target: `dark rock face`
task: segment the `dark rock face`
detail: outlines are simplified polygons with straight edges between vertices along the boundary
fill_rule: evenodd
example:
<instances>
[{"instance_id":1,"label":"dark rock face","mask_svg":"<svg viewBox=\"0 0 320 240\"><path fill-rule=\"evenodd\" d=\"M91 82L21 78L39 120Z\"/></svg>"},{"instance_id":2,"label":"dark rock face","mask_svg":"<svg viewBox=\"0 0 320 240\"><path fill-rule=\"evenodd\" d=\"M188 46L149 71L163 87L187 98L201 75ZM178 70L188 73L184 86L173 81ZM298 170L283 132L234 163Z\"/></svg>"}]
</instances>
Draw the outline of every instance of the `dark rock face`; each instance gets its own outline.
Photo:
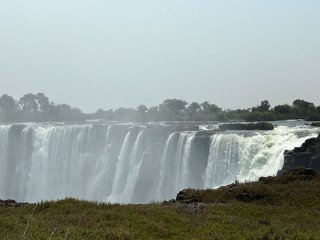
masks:
<instances>
[{"instance_id":1,"label":"dark rock face","mask_svg":"<svg viewBox=\"0 0 320 240\"><path fill-rule=\"evenodd\" d=\"M307 140L303 143L301 147L298 147L290 151L286 150L284 153L284 165L282 171L279 173L286 171L296 168L304 167L305 168L310 168L316 171L320 171L320 135L316 138L312 138Z\"/></svg>"},{"instance_id":2,"label":"dark rock face","mask_svg":"<svg viewBox=\"0 0 320 240\"><path fill-rule=\"evenodd\" d=\"M192 122L179 122L175 123L169 123L169 125L167 126L170 132L188 131L199 131L199 127L196 123Z\"/></svg>"},{"instance_id":3,"label":"dark rock face","mask_svg":"<svg viewBox=\"0 0 320 240\"><path fill-rule=\"evenodd\" d=\"M273 124L268 122L259 122L259 123L241 124L224 124L219 126L219 129L222 130L273 130L274 128Z\"/></svg>"},{"instance_id":4,"label":"dark rock face","mask_svg":"<svg viewBox=\"0 0 320 240\"><path fill-rule=\"evenodd\" d=\"M312 123L311 126L316 127L320 127L320 122L314 122L316 123Z\"/></svg>"},{"instance_id":5,"label":"dark rock face","mask_svg":"<svg viewBox=\"0 0 320 240\"><path fill-rule=\"evenodd\" d=\"M0 207L19 207L29 204L27 203L17 203L16 201L12 200L0 200Z\"/></svg>"},{"instance_id":6,"label":"dark rock face","mask_svg":"<svg viewBox=\"0 0 320 240\"><path fill-rule=\"evenodd\" d=\"M190 203L195 202L195 200L187 194L187 189L180 191L177 195L175 200L178 202L186 203Z\"/></svg>"}]
</instances>

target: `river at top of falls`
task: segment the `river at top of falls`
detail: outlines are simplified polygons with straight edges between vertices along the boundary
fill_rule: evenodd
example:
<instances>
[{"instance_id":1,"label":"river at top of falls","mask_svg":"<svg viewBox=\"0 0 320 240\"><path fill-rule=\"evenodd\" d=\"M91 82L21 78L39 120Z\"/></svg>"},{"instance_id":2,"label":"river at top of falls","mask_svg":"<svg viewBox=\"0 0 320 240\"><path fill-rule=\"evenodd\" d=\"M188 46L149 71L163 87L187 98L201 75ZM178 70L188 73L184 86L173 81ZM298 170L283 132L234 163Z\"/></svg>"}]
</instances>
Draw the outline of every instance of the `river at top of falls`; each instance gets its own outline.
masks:
<instances>
[{"instance_id":1,"label":"river at top of falls","mask_svg":"<svg viewBox=\"0 0 320 240\"><path fill-rule=\"evenodd\" d=\"M42 200L53 200L71 197L81 199L125 203L145 203L174 198L179 191L185 188L214 188L231 183L235 181L254 181L263 176L275 175L283 165L283 151L299 146L307 139L316 136L320 132L320 128L313 128L301 121L274 122L276 126L273 131L232 131L218 132L210 131L218 128L220 123L202 124L199 131L182 131L177 127L180 123L149 123L145 124L123 123L45 124L22 124L0 125L0 199L13 199L20 201L36 202Z\"/></svg>"}]
</instances>

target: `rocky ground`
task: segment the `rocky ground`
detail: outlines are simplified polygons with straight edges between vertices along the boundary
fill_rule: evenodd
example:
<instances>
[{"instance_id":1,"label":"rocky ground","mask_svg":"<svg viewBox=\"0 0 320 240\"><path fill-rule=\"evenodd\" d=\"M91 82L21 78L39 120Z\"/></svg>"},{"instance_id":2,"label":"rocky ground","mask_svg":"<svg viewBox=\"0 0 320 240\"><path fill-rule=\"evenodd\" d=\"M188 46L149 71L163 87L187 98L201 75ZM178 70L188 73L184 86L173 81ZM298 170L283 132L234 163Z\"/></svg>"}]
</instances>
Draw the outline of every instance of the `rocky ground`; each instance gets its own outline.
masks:
<instances>
[{"instance_id":1,"label":"rocky ground","mask_svg":"<svg viewBox=\"0 0 320 240\"><path fill-rule=\"evenodd\" d=\"M290 151L285 151L284 164L282 172L283 171L301 167L310 168L311 168L316 171L320 171L320 133L319 136L315 138L312 138L307 140L303 143L301 147L297 147Z\"/></svg>"},{"instance_id":2,"label":"rocky ground","mask_svg":"<svg viewBox=\"0 0 320 240\"><path fill-rule=\"evenodd\" d=\"M14 200L1 200L0 198L0 207L22 207L20 206L30 205L27 203L19 203Z\"/></svg>"},{"instance_id":3,"label":"rocky ground","mask_svg":"<svg viewBox=\"0 0 320 240\"><path fill-rule=\"evenodd\" d=\"M315 122L311 124L311 126L316 127L320 127L320 122Z\"/></svg>"},{"instance_id":4,"label":"rocky ground","mask_svg":"<svg viewBox=\"0 0 320 240\"><path fill-rule=\"evenodd\" d=\"M222 130L273 130L274 128L273 124L268 122L259 122L257 123L253 123L245 124L239 123L227 124L223 124L219 126L219 129Z\"/></svg>"}]
</instances>

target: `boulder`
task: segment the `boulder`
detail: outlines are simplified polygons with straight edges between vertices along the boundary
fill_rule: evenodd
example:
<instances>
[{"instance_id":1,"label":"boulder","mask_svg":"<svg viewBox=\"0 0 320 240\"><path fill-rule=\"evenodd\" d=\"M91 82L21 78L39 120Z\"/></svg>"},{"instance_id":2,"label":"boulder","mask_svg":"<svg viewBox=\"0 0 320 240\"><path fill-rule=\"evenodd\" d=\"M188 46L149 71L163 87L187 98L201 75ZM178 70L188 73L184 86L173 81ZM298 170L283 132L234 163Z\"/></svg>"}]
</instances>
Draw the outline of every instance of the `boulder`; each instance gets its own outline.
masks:
<instances>
[{"instance_id":1,"label":"boulder","mask_svg":"<svg viewBox=\"0 0 320 240\"><path fill-rule=\"evenodd\" d=\"M320 127L320 122L315 122L311 124L311 126L316 127Z\"/></svg>"},{"instance_id":2,"label":"boulder","mask_svg":"<svg viewBox=\"0 0 320 240\"><path fill-rule=\"evenodd\" d=\"M18 203L14 200L8 199L10 200L0 200L0 207L19 207L29 204L27 203Z\"/></svg>"},{"instance_id":3,"label":"boulder","mask_svg":"<svg viewBox=\"0 0 320 240\"><path fill-rule=\"evenodd\" d=\"M180 191L177 195L175 200L178 202L185 203L189 203L196 202L194 198L193 200L193 197L188 194L188 190L187 189L183 189L185 190Z\"/></svg>"},{"instance_id":4,"label":"boulder","mask_svg":"<svg viewBox=\"0 0 320 240\"><path fill-rule=\"evenodd\" d=\"M219 126L219 129L222 130L273 130L274 128L273 124L268 122L258 122L258 123L240 124L242 123L228 124L223 124Z\"/></svg>"},{"instance_id":5,"label":"boulder","mask_svg":"<svg viewBox=\"0 0 320 240\"><path fill-rule=\"evenodd\" d=\"M319 136L315 138L308 139L303 143L301 147L297 147L290 151L286 150L284 153L284 164L283 168L281 172L286 171L297 168L310 168L316 171L320 171L320 133Z\"/></svg>"}]
</instances>

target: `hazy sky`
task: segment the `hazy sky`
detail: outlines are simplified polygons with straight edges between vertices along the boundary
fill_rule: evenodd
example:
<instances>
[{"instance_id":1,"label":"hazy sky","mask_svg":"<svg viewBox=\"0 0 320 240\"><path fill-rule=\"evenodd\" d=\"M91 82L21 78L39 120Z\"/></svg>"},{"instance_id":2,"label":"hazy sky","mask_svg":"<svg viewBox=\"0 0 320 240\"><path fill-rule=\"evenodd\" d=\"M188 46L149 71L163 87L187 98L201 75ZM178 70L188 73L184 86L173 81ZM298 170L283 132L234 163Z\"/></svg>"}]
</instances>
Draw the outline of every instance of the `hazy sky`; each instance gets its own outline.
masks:
<instances>
[{"instance_id":1,"label":"hazy sky","mask_svg":"<svg viewBox=\"0 0 320 240\"><path fill-rule=\"evenodd\" d=\"M248 107L258 104L261 100L268 99L272 105L286 102L290 103L295 99L300 98L320 104L320 0L128 0L0 0L0 94L6 93L18 99L25 93L34 92L43 92L55 103L66 103L79 108L86 112L93 112L99 108L134 107L142 103L148 106L156 105L167 98L178 98L200 102L208 100L224 108L237 108Z\"/></svg>"}]
</instances>

